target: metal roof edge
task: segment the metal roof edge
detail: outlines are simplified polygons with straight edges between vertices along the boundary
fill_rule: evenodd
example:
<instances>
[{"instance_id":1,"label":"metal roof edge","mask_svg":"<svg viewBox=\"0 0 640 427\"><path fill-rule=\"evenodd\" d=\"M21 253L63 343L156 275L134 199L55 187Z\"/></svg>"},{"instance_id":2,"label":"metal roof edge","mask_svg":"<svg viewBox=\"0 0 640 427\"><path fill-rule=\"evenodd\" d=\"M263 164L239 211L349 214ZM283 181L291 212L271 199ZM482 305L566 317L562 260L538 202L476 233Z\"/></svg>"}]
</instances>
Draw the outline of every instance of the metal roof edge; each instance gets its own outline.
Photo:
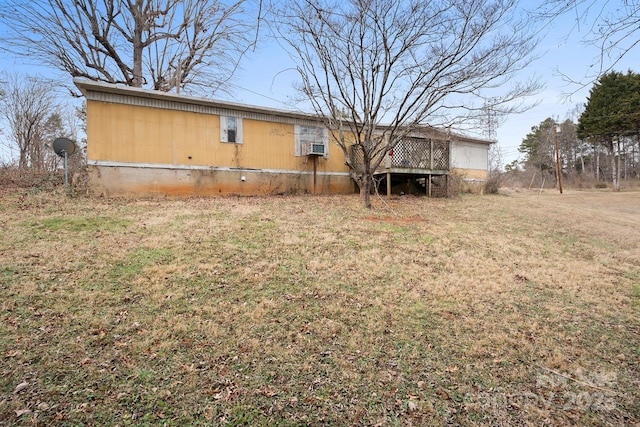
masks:
<instances>
[{"instance_id":1,"label":"metal roof edge","mask_svg":"<svg viewBox=\"0 0 640 427\"><path fill-rule=\"evenodd\" d=\"M320 121L324 120L319 115L295 111L278 109L258 106L227 101L213 100L208 98L164 92L155 90L131 87L120 84L115 84L95 81L84 78L74 78L73 82L86 98L89 91L121 95L125 95L164 101L170 101L216 108L262 114L279 117L295 118L305 120Z\"/></svg>"}]
</instances>

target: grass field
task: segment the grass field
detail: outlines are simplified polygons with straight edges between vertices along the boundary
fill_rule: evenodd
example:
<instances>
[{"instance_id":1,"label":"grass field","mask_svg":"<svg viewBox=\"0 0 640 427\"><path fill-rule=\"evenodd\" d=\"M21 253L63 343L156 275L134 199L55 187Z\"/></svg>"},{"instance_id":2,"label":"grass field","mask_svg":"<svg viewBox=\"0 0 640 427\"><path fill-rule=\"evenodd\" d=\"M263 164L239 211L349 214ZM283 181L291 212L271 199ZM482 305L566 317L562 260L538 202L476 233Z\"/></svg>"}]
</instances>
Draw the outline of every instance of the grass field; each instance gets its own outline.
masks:
<instances>
[{"instance_id":1,"label":"grass field","mask_svg":"<svg viewBox=\"0 0 640 427\"><path fill-rule=\"evenodd\" d=\"M0 195L0 426L19 425L384 425L639 425L640 417L640 192L513 193L497 196L466 196L455 199L397 198L390 201L375 198L373 211L362 208L356 196L127 200L77 197L20 190Z\"/></svg>"}]
</instances>

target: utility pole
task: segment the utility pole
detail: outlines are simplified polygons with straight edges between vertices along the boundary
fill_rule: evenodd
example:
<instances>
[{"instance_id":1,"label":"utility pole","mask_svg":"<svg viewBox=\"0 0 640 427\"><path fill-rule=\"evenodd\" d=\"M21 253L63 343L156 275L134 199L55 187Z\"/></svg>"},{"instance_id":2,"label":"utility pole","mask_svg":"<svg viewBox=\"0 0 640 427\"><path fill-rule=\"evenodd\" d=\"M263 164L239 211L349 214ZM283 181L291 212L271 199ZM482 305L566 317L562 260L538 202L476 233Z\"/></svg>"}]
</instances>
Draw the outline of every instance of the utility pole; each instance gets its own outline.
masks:
<instances>
[{"instance_id":1,"label":"utility pole","mask_svg":"<svg viewBox=\"0 0 640 427\"><path fill-rule=\"evenodd\" d=\"M559 152L557 135L558 129L557 131L557 126L554 122L553 131L554 129L554 139L556 159L556 168L558 184L560 194L564 193L563 192L562 185L562 174L560 157Z\"/></svg>"}]
</instances>

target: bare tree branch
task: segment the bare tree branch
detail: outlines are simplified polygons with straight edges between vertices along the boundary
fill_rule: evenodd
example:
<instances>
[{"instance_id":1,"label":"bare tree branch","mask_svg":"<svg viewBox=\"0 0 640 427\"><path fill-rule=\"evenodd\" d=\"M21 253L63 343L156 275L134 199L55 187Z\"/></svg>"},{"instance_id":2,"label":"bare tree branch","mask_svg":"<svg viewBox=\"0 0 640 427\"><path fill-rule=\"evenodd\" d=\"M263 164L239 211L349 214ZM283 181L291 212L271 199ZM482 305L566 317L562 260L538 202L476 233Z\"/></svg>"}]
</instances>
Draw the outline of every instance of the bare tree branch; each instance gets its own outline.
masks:
<instances>
[{"instance_id":1,"label":"bare tree branch","mask_svg":"<svg viewBox=\"0 0 640 427\"><path fill-rule=\"evenodd\" d=\"M0 98L0 115L7 121L7 138L18 153L18 167L23 170L52 171L56 169L58 161L54 153L45 147L46 143L51 143L56 136L67 136L64 129L61 106L57 103L55 93L50 90L50 83L44 80L33 77L25 77L18 75L14 75L9 78L4 96Z\"/></svg>"},{"instance_id":2,"label":"bare tree branch","mask_svg":"<svg viewBox=\"0 0 640 427\"><path fill-rule=\"evenodd\" d=\"M587 45L597 47L598 54L592 58L592 63L588 70L582 77L576 78L560 70L556 71L569 83L578 88L567 96L570 96L582 88L592 85L603 75L614 70L629 53L640 44L640 0L624 0L620 1L606 0L601 1L593 0L547 0L530 12L532 17L547 22L565 16L569 16L575 24L568 29L568 33L585 27L588 34L583 41Z\"/></svg>"},{"instance_id":3,"label":"bare tree branch","mask_svg":"<svg viewBox=\"0 0 640 427\"><path fill-rule=\"evenodd\" d=\"M205 0L8 0L0 17L0 23L9 30L4 38L10 51L56 68L76 77L168 91L178 86L204 89L209 92L215 91L233 76L241 60L253 43L250 33L252 27L245 18L246 12L244 6L247 0L239 0L235 3Z\"/></svg>"}]
</instances>

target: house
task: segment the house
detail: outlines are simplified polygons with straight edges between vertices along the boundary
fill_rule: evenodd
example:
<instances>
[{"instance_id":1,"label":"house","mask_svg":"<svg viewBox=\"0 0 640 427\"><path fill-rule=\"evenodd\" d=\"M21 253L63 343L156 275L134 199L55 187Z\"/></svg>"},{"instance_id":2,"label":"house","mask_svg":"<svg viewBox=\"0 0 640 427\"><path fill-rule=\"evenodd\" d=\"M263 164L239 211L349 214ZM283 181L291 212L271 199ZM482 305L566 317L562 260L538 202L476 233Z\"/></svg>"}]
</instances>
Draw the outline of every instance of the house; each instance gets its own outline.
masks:
<instances>
[{"instance_id":1,"label":"house","mask_svg":"<svg viewBox=\"0 0 640 427\"><path fill-rule=\"evenodd\" d=\"M77 79L73 82L82 91L87 103L87 158L90 188L94 192L110 195L149 196L201 196L232 194L254 195L288 193L352 193L358 190L350 175L342 151L330 142L329 133L320 118L315 115L214 100ZM456 167L470 180L487 180L487 153L491 141L478 140L429 129L415 135L398 145L376 173L395 178L423 179L422 184L427 190L436 178L446 177Z\"/></svg>"}]
</instances>

